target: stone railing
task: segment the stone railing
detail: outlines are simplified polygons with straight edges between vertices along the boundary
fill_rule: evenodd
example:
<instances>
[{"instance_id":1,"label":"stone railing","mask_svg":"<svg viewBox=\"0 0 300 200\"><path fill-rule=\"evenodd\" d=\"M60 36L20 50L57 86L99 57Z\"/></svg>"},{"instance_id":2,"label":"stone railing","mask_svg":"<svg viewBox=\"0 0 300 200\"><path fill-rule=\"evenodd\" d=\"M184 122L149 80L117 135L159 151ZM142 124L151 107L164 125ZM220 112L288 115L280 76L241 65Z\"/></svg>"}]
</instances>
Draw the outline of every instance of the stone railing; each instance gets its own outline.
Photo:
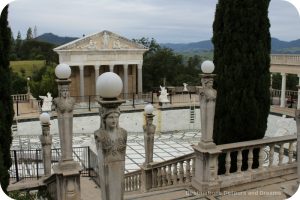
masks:
<instances>
[{"instance_id":1,"label":"stone railing","mask_svg":"<svg viewBox=\"0 0 300 200\"><path fill-rule=\"evenodd\" d=\"M194 158L195 158L194 153L191 153L186 155L182 156L169 160L160 163L154 164L151 165L152 178L152 188L158 188L168 186L176 185L190 184L193 175L195 171Z\"/></svg>"},{"instance_id":2,"label":"stone railing","mask_svg":"<svg viewBox=\"0 0 300 200\"><path fill-rule=\"evenodd\" d=\"M280 137L264 139L230 144L220 145L218 147L221 152L226 154L225 165L226 171L224 175L219 176L220 179L224 181L221 182L221 188L222 188L237 184L246 183L255 180L272 178L278 176L291 173L295 170L296 164L296 160L294 156L296 149L294 145L297 141L296 135L289 135ZM259 157L258 159L259 165L257 169L252 169L253 159L253 152L256 148L259 152ZM236 152L237 156L236 159L237 171L233 173L230 172L231 168L231 157L233 152ZM242 162L245 155L245 152L248 156L247 165L249 166L243 166ZM228 176L231 176L230 181L228 181ZM232 176L236 177L233 180ZM276 149L278 150L276 153ZM241 175L243 176L236 176Z\"/></svg>"},{"instance_id":3,"label":"stone railing","mask_svg":"<svg viewBox=\"0 0 300 200\"><path fill-rule=\"evenodd\" d=\"M29 94L18 94L14 95L11 95L13 100L13 102L18 102L16 101L21 102L28 102L29 100Z\"/></svg>"},{"instance_id":4,"label":"stone railing","mask_svg":"<svg viewBox=\"0 0 300 200\"><path fill-rule=\"evenodd\" d=\"M272 54L271 57L271 66L272 64L276 64L293 65L300 65L300 55L286 54Z\"/></svg>"},{"instance_id":5,"label":"stone railing","mask_svg":"<svg viewBox=\"0 0 300 200\"><path fill-rule=\"evenodd\" d=\"M196 157L197 162L201 163L202 156L206 156L205 160L209 160L209 169L207 168L199 171L195 176L195 180L197 184L192 185L200 191L207 190L217 191L229 189L233 187L238 187L239 185L248 183L295 173L297 169L296 160L294 156L296 149L297 135L287 135L289 136L284 136L272 138L267 138L256 140L221 145L217 145L215 148L207 149L203 149L195 145L194 148L197 152ZM225 174L218 175L219 168L218 163L218 159L221 154L223 154L225 158L225 165L220 167L225 169ZM253 169L254 158L253 160L255 150L258 154L258 167ZM207 185L214 185L214 188L207 188ZM204 181L206 184L202 185Z\"/></svg>"},{"instance_id":6,"label":"stone railing","mask_svg":"<svg viewBox=\"0 0 300 200\"><path fill-rule=\"evenodd\" d=\"M152 191L181 186L189 186L193 177L195 173L195 153L191 153L186 155L182 156L169 160L158 163L151 163L147 166L142 166L142 169L135 172L137 174L139 171L141 174L141 180L137 183L141 183L140 189L144 192L148 191ZM125 181L125 189L126 187L126 179ZM127 173L125 176L128 177Z\"/></svg>"},{"instance_id":7,"label":"stone railing","mask_svg":"<svg viewBox=\"0 0 300 200\"><path fill-rule=\"evenodd\" d=\"M141 188L141 180L142 182L141 177L142 174L141 170L136 170L138 171L129 172L131 173L126 173L124 178L125 188L124 187L125 191L126 192L139 191Z\"/></svg>"},{"instance_id":8,"label":"stone railing","mask_svg":"<svg viewBox=\"0 0 300 200\"><path fill-rule=\"evenodd\" d=\"M288 90L286 90L285 95L287 97L288 97L292 96L296 98L298 94L298 91ZM274 97L280 97L281 95L281 90L275 89L271 89L271 96Z\"/></svg>"}]
</instances>

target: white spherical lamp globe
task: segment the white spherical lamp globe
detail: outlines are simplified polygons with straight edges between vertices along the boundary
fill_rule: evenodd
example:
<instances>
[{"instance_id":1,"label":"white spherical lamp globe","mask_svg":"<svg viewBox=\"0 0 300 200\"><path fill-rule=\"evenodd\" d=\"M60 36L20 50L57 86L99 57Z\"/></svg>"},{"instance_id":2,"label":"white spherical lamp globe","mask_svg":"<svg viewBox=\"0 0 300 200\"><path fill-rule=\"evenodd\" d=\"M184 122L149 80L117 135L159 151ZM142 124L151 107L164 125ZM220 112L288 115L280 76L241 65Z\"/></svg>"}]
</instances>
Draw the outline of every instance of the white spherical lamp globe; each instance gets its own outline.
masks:
<instances>
[{"instance_id":1,"label":"white spherical lamp globe","mask_svg":"<svg viewBox=\"0 0 300 200\"><path fill-rule=\"evenodd\" d=\"M50 115L47 113L42 113L39 118L41 122L41 123L45 124L50 122Z\"/></svg>"},{"instance_id":2,"label":"white spherical lamp globe","mask_svg":"<svg viewBox=\"0 0 300 200\"><path fill-rule=\"evenodd\" d=\"M112 72L108 72L101 74L97 79L96 85L99 95L103 98L115 98L119 96L122 91L123 85L121 78L116 74Z\"/></svg>"},{"instance_id":3,"label":"white spherical lamp globe","mask_svg":"<svg viewBox=\"0 0 300 200\"><path fill-rule=\"evenodd\" d=\"M71 75L71 69L69 65L67 64L62 63L62 64L57 65L57 67L55 69L55 73L58 79L68 79Z\"/></svg>"},{"instance_id":4,"label":"white spherical lamp globe","mask_svg":"<svg viewBox=\"0 0 300 200\"><path fill-rule=\"evenodd\" d=\"M144 109L145 113L148 114L152 114L154 110L154 108L152 104L147 104Z\"/></svg>"},{"instance_id":5,"label":"white spherical lamp globe","mask_svg":"<svg viewBox=\"0 0 300 200\"><path fill-rule=\"evenodd\" d=\"M213 62L209 60L204 61L201 65L201 69L203 73L209 74L213 72L215 67Z\"/></svg>"}]
</instances>

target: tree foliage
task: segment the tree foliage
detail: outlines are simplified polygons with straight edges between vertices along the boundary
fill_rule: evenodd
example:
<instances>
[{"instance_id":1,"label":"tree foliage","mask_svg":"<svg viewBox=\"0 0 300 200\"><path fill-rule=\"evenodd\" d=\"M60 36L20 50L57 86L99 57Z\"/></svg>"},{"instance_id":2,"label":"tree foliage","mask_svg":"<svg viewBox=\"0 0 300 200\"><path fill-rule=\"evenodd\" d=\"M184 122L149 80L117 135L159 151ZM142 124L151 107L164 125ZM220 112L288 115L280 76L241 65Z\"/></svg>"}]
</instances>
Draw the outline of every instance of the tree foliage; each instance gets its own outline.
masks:
<instances>
[{"instance_id":1,"label":"tree foliage","mask_svg":"<svg viewBox=\"0 0 300 200\"><path fill-rule=\"evenodd\" d=\"M39 98L39 96L44 96L49 92L51 93L53 97L56 97L58 95L57 84L55 80L56 79L55 72L55 65L49 66L50 65L45 65L45 66L38 70L34 70L32 75L30 83L30 87L32 95L36 98Z\"/></svg>"},{"instance_id":2,"label":"tree foliage","mask_svg":"<svg viewBox=\"0 0 300 200\"><path fill-rule=\"evenodd\" d=\"M149 91L153 89L158 87L164 83L164 78L166 81L166 86L181 86L185 82L191 85L199 85L199 79L198 75L200 72L198 66L201 61L200 57L196 56L189 58L187 63L184 63L183 55L178 55L174 53L171 49L160 46L154 39L150 40L146 38L142 38L134 41L139 43L145 46L149 49L144 55L143 66L143 86L144 91Z\"/></svg>"},{"instance_id":3,"label":"tree foliage","mask_svg":"<svg viewBox=\"0 0 300 200\"><path fill-rule=\"evenodd\" d=\"M267 127L267 119L270 107L270 96L269 92L270 80L269 66L270 67L270 40L268 12L268 8L270 0L251 0L243 1L237 0L225 1L219 0L216 11L213 27L214 61L216 68L217 75L216 86L218 93L216 104L216 108L214 130L214 140L216 144L223 144L251 140L263 138Z\"/></svg>"},{"instance_id":4,"label":"tree foliage","mask_svg":"<svg viewBox=\"0 0 300 200\"><path fill-rule=\"evenodd\" d=\"M1 14L0 21L0 78L1 82L0 87L0 144L0 178L2 189L6 192L7 187L9 183L9 175L8 171L11 165L10 147L12 140L11 129L14 112L13 111L11 93L11 85L9 63L9 58L11 39L11 32L8 26L7 15L8 17L8 5L3 10Z\"/></svg>"}]
</instances>

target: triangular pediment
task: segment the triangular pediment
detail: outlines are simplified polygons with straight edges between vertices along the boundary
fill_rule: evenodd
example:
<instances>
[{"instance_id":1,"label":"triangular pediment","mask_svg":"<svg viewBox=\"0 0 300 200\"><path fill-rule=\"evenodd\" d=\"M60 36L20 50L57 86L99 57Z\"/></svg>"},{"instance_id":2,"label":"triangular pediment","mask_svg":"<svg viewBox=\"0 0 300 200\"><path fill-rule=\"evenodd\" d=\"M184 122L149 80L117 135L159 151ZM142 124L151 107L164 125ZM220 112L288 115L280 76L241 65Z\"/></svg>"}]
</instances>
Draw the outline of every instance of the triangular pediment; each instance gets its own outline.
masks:
<instances>
[{"instance_id":1,"label":"triangular pediment","mask_svg":"<svg viewBox=\"0 0 300 200\"><path fill-rule=\"evenodd\" d=\"M73 41L58 47L53 50L56 51L73 51L71 50L77 51L84 50L82 51L113 50L146 50L148 49L144 46L140 44L136 43L131 40L125 38L109 31L105 31L107 30L101 32L84 37Z\"/></svg>"}]
</instances>

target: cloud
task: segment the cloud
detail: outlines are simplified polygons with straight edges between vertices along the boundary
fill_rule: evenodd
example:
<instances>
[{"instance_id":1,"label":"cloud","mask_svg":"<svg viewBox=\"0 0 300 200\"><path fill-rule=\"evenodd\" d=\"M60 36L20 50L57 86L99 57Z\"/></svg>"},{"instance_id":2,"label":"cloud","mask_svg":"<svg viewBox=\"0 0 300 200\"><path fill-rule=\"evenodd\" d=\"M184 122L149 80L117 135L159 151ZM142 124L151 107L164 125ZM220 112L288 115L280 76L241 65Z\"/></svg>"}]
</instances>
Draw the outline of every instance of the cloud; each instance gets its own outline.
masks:
<instances>
[{"instance_id":1,"label":"cloud","mask_svg":"<svg viewBox=\"0 0 300 200\"><path fill-rule=\"evenodd\" d=\"M136 38L145 37L154 38L159 42L193 42L212 38L212 27L217 0L117 0L87 0L89 1L75 0L16 0L10 4L9 13L9 22L15 36L20 29L23 36L26 34L27 28L37 26L39 34L50 32L63 36L74 36L79 37L83 34L89 34L104 30L109 30L129 38ZM299 25L299 18L295 17L298 13L293 6L287 2L280 0L272 0L270 5L269 14L272 26L271 29L272 35L284 40L298 39L300 32L300 28L296 29L294 27Z\"/></svg>"}]
</instances>

